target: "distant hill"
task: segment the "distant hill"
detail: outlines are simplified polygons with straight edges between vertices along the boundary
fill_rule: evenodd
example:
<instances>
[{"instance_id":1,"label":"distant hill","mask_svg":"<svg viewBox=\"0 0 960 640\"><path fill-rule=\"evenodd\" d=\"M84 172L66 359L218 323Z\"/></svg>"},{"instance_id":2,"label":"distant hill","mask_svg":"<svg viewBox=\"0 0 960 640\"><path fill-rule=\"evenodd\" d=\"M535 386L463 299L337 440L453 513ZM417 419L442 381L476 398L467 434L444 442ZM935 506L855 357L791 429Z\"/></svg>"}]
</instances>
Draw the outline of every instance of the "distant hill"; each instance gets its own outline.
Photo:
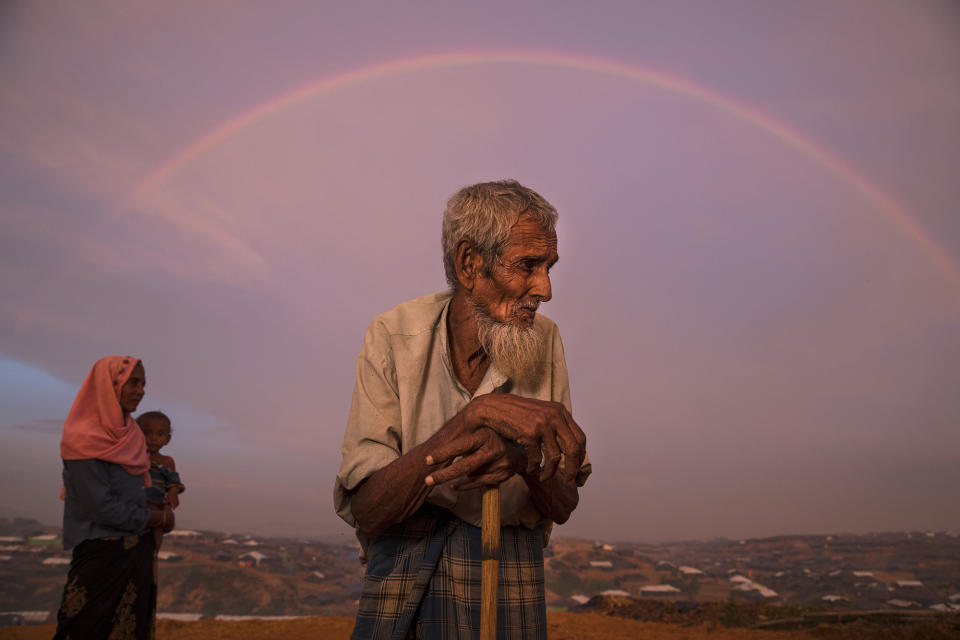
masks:
<instances>
[{"instance_id":1,"label":"distant hill","mask_svg":"<svg viewBox=\"0 0 960 640\"><path fill-rule=\"evenodd\" d=\"M39 535L49 533L59 532L60 528L59 526L46 525L32 519L15 517L14 518L0 517L0 536L28 536Z\"/></svg>"},{"instance_id":2,"label":"distant hill","mask_svg":"<svg viewBox=\"0 0 960 640\"><path fill-rule=\"evenodd\" d=\"M960 612L960 539L940 531L859 535L780 536L775 538L658 544L608 543L579 539L555 538L545 552L546 604L553 610L576 610L589 603L617 597L644 604L601 610L608 615L624 615L649 622L708 621L719 624L710 603L733 603L741 614L756 604L784 614L799 610L805 614L853 611ZM309 539L230 536L216 531L180 531L166 536L160 557L158 610L162 613L191 614L209 619L218 615L291 616L354 615L363 573L355 542L327 543ZM70 555L61 549L56 536L34 537L59 531L31 520L0 518L0 536L10 537L0 545L0 612L40 612L30 618L42 622L58 606ZM10 624L16 617L0 618Z\"/></svg>"}]
</instances>

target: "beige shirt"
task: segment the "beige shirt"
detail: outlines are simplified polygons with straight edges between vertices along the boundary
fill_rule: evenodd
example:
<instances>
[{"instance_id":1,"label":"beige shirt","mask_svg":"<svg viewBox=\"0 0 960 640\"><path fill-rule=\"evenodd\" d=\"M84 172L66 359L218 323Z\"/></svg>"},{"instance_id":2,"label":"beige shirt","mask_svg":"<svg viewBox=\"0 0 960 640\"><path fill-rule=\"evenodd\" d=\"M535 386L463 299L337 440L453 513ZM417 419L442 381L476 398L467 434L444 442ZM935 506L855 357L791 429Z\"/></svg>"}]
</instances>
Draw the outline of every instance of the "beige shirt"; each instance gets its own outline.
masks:
<instances>
[{"instance_id":1,"label":"beige shirt","mask_svg":"<svg viewBox=\"0 0 960 640\"><path fill-rule=\"evenodd\" d=\"M334 503L339 516L356 528L350 505L351 492L364 480L434 434L476 396L491 393L512 393L526 397L560 402L571 410L568 376L561 339L556 324L541 314L535 315L535 323L545 338L547 359L543 376L535 386L516 385L491 365L473 396L457 381L451 362L446 320L452 293L447 291L406 302L379 316L369 326L357 361L356 382L342 448L343 459L334 486ZM553 524L541 515L529 498L529 491L522 477L513 476L501 485L501 521L505 525L543 526L545 542ZM482 489L455 491L445 486L437 486L427 496L427 502L449 509L459 518L480 527ZM587 458L577 475L577 485L581 487L592 469Z\"/></svg>"}]
</instances>

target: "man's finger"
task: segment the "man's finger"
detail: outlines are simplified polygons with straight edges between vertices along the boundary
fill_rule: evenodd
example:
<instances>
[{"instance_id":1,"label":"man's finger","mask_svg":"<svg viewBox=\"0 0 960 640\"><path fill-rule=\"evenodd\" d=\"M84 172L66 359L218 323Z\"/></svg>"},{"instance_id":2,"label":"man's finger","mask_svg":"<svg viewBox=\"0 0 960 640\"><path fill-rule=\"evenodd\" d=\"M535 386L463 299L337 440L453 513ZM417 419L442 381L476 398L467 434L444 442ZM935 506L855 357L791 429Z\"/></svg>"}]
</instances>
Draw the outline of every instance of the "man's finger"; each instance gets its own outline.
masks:
<instances>
[{"instance_id":1,"label":"man's finger","mask_svg":"<svg viewBox=\"0 0 960 640\"><path fill-rule=\"evenodd\" d=\"M563 436L557 435L562 438L561 447L565 457L564 464L564 469L570 480L574 479L586 456L585 442L586 438L566 408L562 407L561 413L564 425Z\"/></svg>"},{"instance_id":2,"label":"man's finger","mask_svg":"<svg viewBox=\"0 0 960 640\"><path fill-rule=\"evenodd\" d=\"M541 452L538 443L526 443L521 445L527 461L526 474L533 474L537 472L540 466L541 456Z\"/></svg>"},{"instance_id":3,"label":"man's finger","mask_svg":"<svg viewBox=\"0 0 960 640\"><path fill-rule=\"evenodd\" d=\"M482 449L478 449L472 453L463 457L444 468L431 473L425 480L426 484L430 486L446 483L457 478L467 476L489 463L494 456L496 455Z\"/></svg>"},{"instance_id":4,"label":"man's finger","mask_svg":"<svg viewBox=\"0 0 960 640\"><path fill-rule=\"evenodd\" d=\"M476 488L490 486L495 486L500 484L509 478L509 473L503 470L471 476L469 478L451 483L451 488L460 491L464 491Z\"/></svg>"},{"instance_id":5,"label":"man's finger","mask_svg":"<svg viewBox=\"0 0 960 640\"><path fill-rule=\"evenodd\" d=\"M457 457L477 449L483 442L482 434L477 431L466 436L454 439L446 443L439 445L430 455L426 456L425 461L427 465L433 465L442 464Z\"/></svg>"},{"instance_id":6,"label":"man's finger","mask_svg":"<svg viewBox=\"0 0 960 640\"><path fill-rule=\"evenodd\" d=\"M564 455L564 469L568 476L572 479L585 458L585 436L568 411L564 406L560 404L560 414L557 427L557 436L560 447Z\"/></svg>"},{"instance_id":7,"label":"man's finger","mask_svg":"<svg viewBox=\"0 0 960 640\"><path fill-rule=\"evenodd\" d=\"M561 411L558 417L554 422L557 443L562 454L563 454L565 466L564 471L568 472L567 466L578 458L580 454L580 449L565 415L565 411Z\"/></svg>"},{"instance_id":8,"label":"man's finger","mask_svg":"<svg viewBox=\"0 0 960 640\"><path fill-rule=\"evenodd\" d=\"M561 457L561 450L557 442L557 437L551 434L542 440L541 445L543 449L543 467L539 476L540 481L545 481L551 478L555 473Z\"/></svg>"}]
</instances>

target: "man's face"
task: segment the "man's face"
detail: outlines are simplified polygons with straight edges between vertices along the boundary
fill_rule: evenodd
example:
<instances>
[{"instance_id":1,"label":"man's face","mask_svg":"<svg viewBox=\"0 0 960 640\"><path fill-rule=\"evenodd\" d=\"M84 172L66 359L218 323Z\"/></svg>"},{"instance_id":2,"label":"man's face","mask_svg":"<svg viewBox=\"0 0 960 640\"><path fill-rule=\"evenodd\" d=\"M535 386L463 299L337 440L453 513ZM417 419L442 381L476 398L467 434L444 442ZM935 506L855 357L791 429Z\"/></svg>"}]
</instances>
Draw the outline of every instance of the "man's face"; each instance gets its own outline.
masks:
<instances>
[{"instance_id":1,"label":"man's face","mask_svg":"<svg viewBox=\"0 0 960 640\"><path fill-rule=\"evenodd\" d=\"M138 362L127 380L121 388L119 402L124 412L129 413L133 413L136 409L142 399L146 382L145 379L145 372L142 363Z\"/></svg>"},{"instance_id":2,"label":"man's face","mask_svg":"<svg viewBox=\"0 0 960 640\"><path fill-rule=\"evenodd\" d=\"M545 231L530 217L522 215L511 230L507 246L492 270L490 277L481 275L477 280L472 294L473 302L485 310L486 314L496 322L509 323L520 328L529 328L533 326L536 309L540 302L550 301L552 294L549 270L558 260L556 234Z\"/></svg>"}]
</instances>

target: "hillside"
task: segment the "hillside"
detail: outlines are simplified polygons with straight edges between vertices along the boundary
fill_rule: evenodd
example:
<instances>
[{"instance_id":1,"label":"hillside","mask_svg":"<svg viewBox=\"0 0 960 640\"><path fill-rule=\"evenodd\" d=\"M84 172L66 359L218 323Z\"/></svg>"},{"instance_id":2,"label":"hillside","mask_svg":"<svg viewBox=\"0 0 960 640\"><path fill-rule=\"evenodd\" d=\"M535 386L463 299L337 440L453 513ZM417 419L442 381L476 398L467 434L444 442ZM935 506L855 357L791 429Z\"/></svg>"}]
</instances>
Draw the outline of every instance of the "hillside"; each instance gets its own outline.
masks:
<instances>
[{"instance_id":1,"label":"hillside","mask_svg":"<svg viewBox=\"0 0 960 640\"><path fill-rule=\"evenodd\" d=\"M552 611L589 611L637 619L644 622L749 626L778 618L851 612L960 613L960 539L947 531L860 535L785 536L765 539L696 541L665 544L607 543L577 539L554 539L545 551L546 602ZM161 554L158 611L179 620L198 620L223 616L353 616L363 574L355 545L301 539L234 536L218 532L180 530L166 537ZM60 546L57 530L30 521L0 521L0 625L50 622L60 597L70 557Z\"/></svg>"}]
</instances>

